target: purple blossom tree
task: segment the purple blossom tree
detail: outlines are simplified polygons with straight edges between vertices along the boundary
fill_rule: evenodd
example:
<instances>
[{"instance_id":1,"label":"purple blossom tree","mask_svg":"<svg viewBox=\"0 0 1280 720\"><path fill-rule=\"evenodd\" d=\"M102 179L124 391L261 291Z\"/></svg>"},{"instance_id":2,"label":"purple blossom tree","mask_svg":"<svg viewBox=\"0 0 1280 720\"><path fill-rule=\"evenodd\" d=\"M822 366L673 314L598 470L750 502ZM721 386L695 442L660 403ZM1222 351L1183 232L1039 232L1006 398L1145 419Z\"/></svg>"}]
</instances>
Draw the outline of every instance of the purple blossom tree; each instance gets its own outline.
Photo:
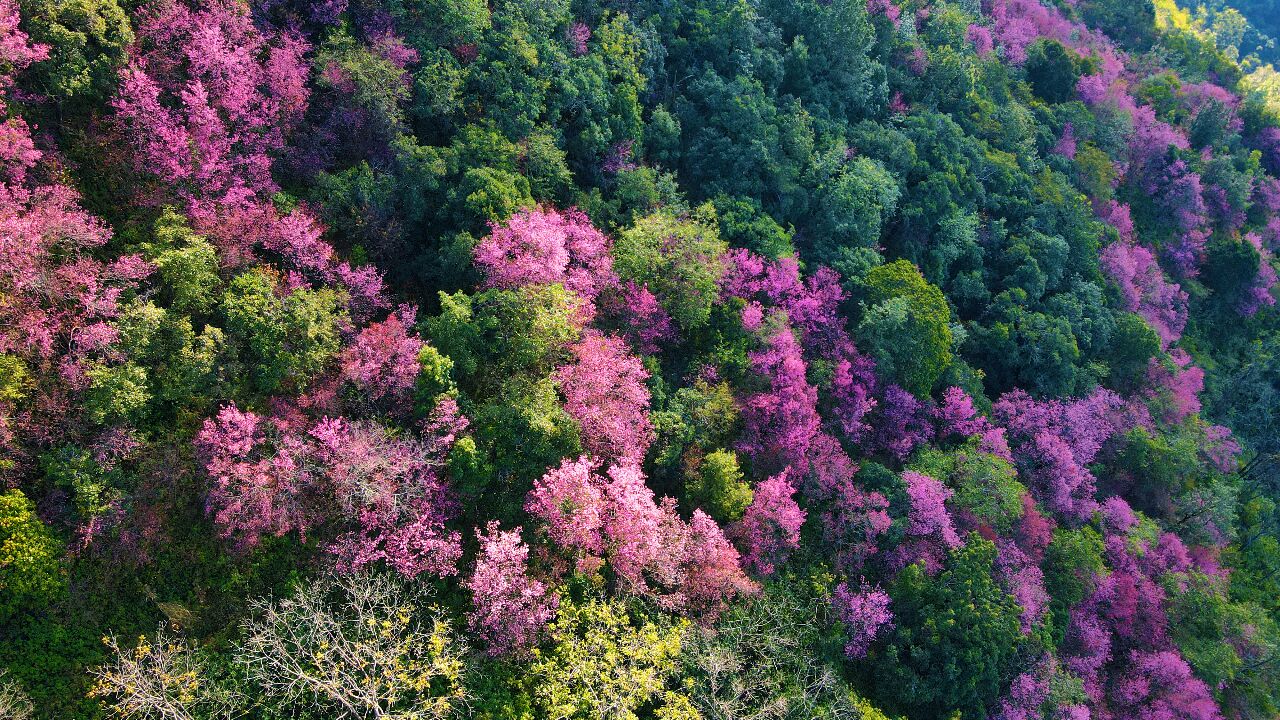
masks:
<instances>
[{"instance_id":1,"label":"purple blossom tree","mask_svg":"<svg viewBox=\"0 0 1280 720\"><path fill-rule=\"evenodd\" d=\"M178 191L185 200L236 203L254 194L264 198L277 189L270 173L272 158L283 146L286 134L298 122L307 104L307 65L302 57L309 47L294 36L264 36L253 24L246 6L219 0L194 10L179 2L155 4L144 11L135 27L139 39L129 64L122 72L120 89L113 103L135 148L139 169Z\"/></svg>"},{"instance_id":2,"label":"purple blossom tree","mask_svg":"<svg viewBox=\"0 0 1280 720\"><path fill-rule=\"evenodd\" d=\"M1121 306L1124 310L1140 314L1157 333L1165 347L1179 339L1187 321L1188 296L1177 284L1167 280L1157 263L1152 252L1144 247L1119 241L1108 246L1101 251L1100 262L1102 270L1120 291Z\"/></svg>"},{"instance_id":3,"label":"purple blossom tree","mask_svg":"<svg viewBox=\"0 0 1280 720\"><path fill-rule=\"evenodd\" d=\"M890 552L888 561L891 568L899 569L915 562L923 562L927 571L931 574L939 571L948 551L961 546L963 542L956 531L950 514L945 504L953 492L934 478L912 471L903 471L902 477L909 505L907 512L903 541Z\"/></svg>"},{"instance_id":4,"label":"purple blossom tree","mask_svg":"<svg viewBox=\"0 0 1280 720\"><path fill-rule=\"evenodd\" d=\"M1099 388L1091 396L1070 402L1034 400L1022 390L1015 390L1005 394L993 406L993 419L1007 430L1014 448L1013 455L1029 480L1033 495L1052 512L1076 521L1086 520L1096 507L1096 479L1086 466L1092 462L1105 441L1119 429L1124 418L1125 403L1114 393Z\"/></svg>"},{"instance_id":5,"label":"purple blossom tree","mask_svg":"<svg viewBox=\"0 0 1280 720\"><path fill-rule=\"evenodd\" d=\"M882 632L892 627L893 614L890 609L891 599L887 593L878 587L869 586L864 582L858 590L851 589L847 583L842 582L835 587L831 602L836 616L845 627L847 641L844 649L847 657L855 660L864 658L871 645Z\"/></svg>"}]
</instances>

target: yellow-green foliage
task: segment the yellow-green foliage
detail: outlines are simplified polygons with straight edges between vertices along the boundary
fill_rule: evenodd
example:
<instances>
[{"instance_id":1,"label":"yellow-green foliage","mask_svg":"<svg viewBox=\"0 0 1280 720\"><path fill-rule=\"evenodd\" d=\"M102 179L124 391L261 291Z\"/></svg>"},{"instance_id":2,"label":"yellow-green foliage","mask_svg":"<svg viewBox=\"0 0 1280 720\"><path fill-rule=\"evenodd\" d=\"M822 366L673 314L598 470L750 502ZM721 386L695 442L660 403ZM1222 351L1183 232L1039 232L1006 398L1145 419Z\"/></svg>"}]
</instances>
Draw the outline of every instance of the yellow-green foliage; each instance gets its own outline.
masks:
<instances>
[{"instance_id":1,"label":"yellow-green foliage","mask_svg":"<svg viewBox=\"0 0 1280 720\"><path fill-rule=\"evenodd\" d=\"M690 468L687 489L690 500L721 522L739 520L753 498L753 492L745 481L735 453L724 450L716 450L702 457L695 468Z\"/></svg>"},{"instance_id":2,"label":"yellow-green foliage","mask_svg":"<svg viewBox=\"0 0 1280 720\"><path fill-rule=\"evenodd\" d=\"M60 563L61 544L35 514L35 506L20 490L14 489L0 495L0 617L6 616L29 603L45 601L56 593L63 583L63 570Z\"/></svg>"},{"instance_id":3,"label":"yellow-green foliage","mask_svg":"<svg viewBox=\"0 0 1280 720\"><path fill-rule=\"evenodd\" d=\"M682 620L673 625L657 624L647 619L633 618L622 602L590 600L582 603L562 602L557 618L549 628L550 644L546 650L536 651L530 671L535 678L534 693L536 702L546 718L635 720L637 708L661 696L669 709L665 718L686 720L698 716L686 700L666 695L668 680L674 673L688 621Z\"/></svg>"}]
</instances>

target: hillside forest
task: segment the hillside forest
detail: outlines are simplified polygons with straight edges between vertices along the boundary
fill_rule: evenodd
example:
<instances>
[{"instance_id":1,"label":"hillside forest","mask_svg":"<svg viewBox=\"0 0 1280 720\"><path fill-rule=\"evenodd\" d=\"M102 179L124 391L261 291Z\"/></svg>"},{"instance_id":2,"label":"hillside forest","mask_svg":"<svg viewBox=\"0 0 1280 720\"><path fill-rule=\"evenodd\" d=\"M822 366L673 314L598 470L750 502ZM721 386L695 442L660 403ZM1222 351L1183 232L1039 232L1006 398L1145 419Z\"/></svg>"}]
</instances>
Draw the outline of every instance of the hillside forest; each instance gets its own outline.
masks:
<instances>
[{"instance_id":1,"label":"hillside forest","mask_svg":"<svg viewBox=\"0 0 1280 720\"><path fill-rule=\"evenodd\" d=\"M132 720L1262 720L1280 717L1280 87L1276 5L1262 0L1097 0L0 0L0 720Z\"/></svg>"}]
</instances>

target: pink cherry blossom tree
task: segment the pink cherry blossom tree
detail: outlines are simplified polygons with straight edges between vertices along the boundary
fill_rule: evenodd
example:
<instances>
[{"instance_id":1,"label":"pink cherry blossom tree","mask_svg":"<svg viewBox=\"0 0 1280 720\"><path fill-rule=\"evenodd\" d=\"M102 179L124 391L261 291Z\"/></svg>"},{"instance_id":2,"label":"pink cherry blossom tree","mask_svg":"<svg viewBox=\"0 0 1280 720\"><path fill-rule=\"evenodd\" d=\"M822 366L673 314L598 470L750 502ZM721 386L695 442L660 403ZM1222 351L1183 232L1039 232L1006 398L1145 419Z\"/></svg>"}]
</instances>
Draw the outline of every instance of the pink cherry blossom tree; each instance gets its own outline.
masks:
<instances>
[{"instance_id":1,"label":"pink cherry blossom tree","mask_svg":"<svg viewBox=\"0 0 1280 720\"><path fill-rule=\"evenodd\" d=\"M630 353L626 343L619 338L587 330L579 342L569 347L575 362L556 369L554 377L565 399L565 410L581 424L583 445L591 453L602 460L629 463L641 463L654 435L648 415L649 391L645 384L648 374L640 360Z\"/></svg>"},{"instance_id":2,"label":"pink cherry blossom tree","mask_svg":"<svg viewBox=\"0 0 1280 720\"><path fill-rule=\"evenodd\" d=\"M504 224L491 223L490 234L474 248L474 261L486 276L484 287L513 288L536 283L558 283L588 299L594 299L600 290L618 284L612 268L609 239L592 225L585 214L575 209L561 211L551 208L534 208L517 211Z\"/></svg>"},{"instance_id":3,"label":"pink cherry blossom tree","mask_svg":"<svg viewBox=\"0 0 1280 720\"><path fill-rule=\"evenodd\" d=\"M788 477L788 471L777 474L755 485L753 498L735 532L747 550L742 562L759 576L771 576L786 561L792 551L800 547L800 529L807 515L794 500L795 489Z\"/></svg>"},{"instance_id":4,"label":"pink cherry blossom tree","mask_svg":"<svg viewBox=\"0 0 1280 720\"><path fill-rule=\"evenodd\" d=\"M474 572L465 584L472 595L472 609L468 616L468 627L485 643L487 653L495 657L524 653L537 641L543 629L553 616L558 605L558 597L541 582L529 576L528 565L529 548L520 540L520 528L510 531L502 531L496 522L490 522L483 532L477 530L480 547Z\"/></svg>"},{"instance_id":5,"label":"pink cherry blossom tree","mask_svg":"<svg viewBox=\"0 0 1280 720\"><path fill-rule=\"evenodd\" d=\"M364 394L374 400L388 399L401 406L409 399L421 369L418 357L424 344L412 331L417 308L402 306L383 321L368 325L359 332L354 341L342 352L341 369L343 377L354 385Z\"/></svg>"}]
</instances>

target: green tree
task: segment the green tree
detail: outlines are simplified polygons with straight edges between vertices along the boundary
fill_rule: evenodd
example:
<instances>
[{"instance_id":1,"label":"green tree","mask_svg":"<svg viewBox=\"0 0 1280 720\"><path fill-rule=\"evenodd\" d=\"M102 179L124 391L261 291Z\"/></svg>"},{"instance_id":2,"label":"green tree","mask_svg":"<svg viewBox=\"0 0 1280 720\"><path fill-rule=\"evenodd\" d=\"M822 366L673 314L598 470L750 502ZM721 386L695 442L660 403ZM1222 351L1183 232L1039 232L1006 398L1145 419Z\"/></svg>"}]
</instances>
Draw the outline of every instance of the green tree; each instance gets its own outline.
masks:
<instances>
[{"instance_id":1,"label":"green tree","mask_svg":"<svg viewBox=\"0 0 1280 720\"><path fill-rule=\"evenodd\" d=\"M1050 103L1064 103L1074 95L1077 82L1080 76L1080 61L1076 54L1057 40L1041 38L1027 48L1027 56L1024 66L1028 79L1037 95Z\"/></svg>"},{"instance_id":2,"label":"green tree","mask_svg":"<svg viewBox=\"0 0 1280 720\"><path fill-rule=\"evenodd\" d=\"M489 290L469 296L464 293L440 294L441 312L425 322L428 339L451 360L459 382L476 399L487 399L509 379L516 376L543 377L564 361L566 348L581 335L583 300L558 284L528 286L511 290Z\"/></svg>"},{"instance_id":3,"label":"green tree","mask_svg":"<svg viewBox=\"0 0 1280 720\"><path fill-rule=\"evenodd\" d=\"M864 301L867 309L858 329L861 346L876 357L885 370L898 378L905 389L919 396L927 395L936 381L951 363L952 332L950 326L950 309L940 289L926 281L916 266L904 259L871 269L866 275Z\"/></svg>"},{"instance_id":4,"label":"green tree","mask_svg":"<svg viewBox=\"0 0 1280 720\"><path fill-rule=\"evenodd\" d=\"M172 209L166 208L154 226L153 234L154 240L144 246L144 253L157 267L157 273L171 307L178 312L191 315L202 315L210 311L217 297L221 281L218 275L218 258L216 249L203 237L192 232L186 220Z\"/></svg>"},{"instance_id":5,"label":"green tree","mask_svg":"<svg viewBox=\"0 0 1280 720\"><path fill-rule=\"evenodd\" d=\"M622 279L648 285L666 310L686 331L702 327L710 319L712 306L718 296L718 282L724 270L722 260L727 245L720 237L713 205L705 204L686 217L679 217L667 211L659 211L637 220L634 225L623 232L613 246L614 267Z\"/></svg>"},{"instance_id":6,"label":"green tree","mask_svg":"<svg viewBox=\"0 0 1280 720\"><path fill-rule=\"evenodd\" d=\"M282 298L276 292L275 281L264 271L255 270L241 273L231 281L220 303L228 335L241 349L242 360L248 365L251 385L260 392L274 392L286 383L303 387L339 350L338 325L345 315L340 296L332 289L297 289Z\"/></svg>"},{"instance_id":7,"label":"green tree","mask_svg":"<svg viewBox=\"0 0 1280 720\"><path fill-rule=\"evenodd\" d=\"M115 85L117 70L124 62L127 48L134 38L128 16L117 0L21 0L19 4L22 19L21 28L29 34L31 41L49 46L49 60L36 64L32 70L34 86L61 104L67 103L84 104L107 99Z\"/></svg>"},{"instance_id":8,"label":"green tree","mask_svg":"<svg viewBox=\"0 0 1280 720\"><path fill-rule=\"evenodd\" d=\"M1001 534L1007 534L1016 520L1023 515L1022 497L1026 490L1017 478L1017 472L1011 463L997 456L979 451L977 442L972 441L963 446L949 451L929 449L920 452L911 460L910 469L942 481L955 492L948 504L972 514L975 519L990 526Z\"/></svg>"},{"instance_id":9,"label":"green tree","mask_svg":"<svg viewBox=\"0 0 1280 720\"><path fill-rule=\"evenodd\" d=\"M1086 526L1076 530L1066 529L1055 530L1043 562L1045 586L1050 596L1050 609L1053 621L1052 635L1055 645L1060 645L1065 634L1070 608L1084 599L1095 577L1103 575L1107 570L1103 558L1104 546L1102 537L1095 529Z\"/></svg>"},{"instance_id":10,"label":"green tree","mask_svg":"<svg viewBox=\"0 0 1280 720\"><path fill-rule=\"evenodd\" d=\"M721 523L739 520L753 497L751 487L746 483L734 452L723 450L715 450L697 459L696 466L689 468L686 489L689 498L694 507L699 507Z\"/></svg>"},{"instance_id":11,"label":"green tree","mask_svg":"<svg viewBox=\"0 0 1280 720\"><path fill-rule=\"evenodd\" d=\"M863 156L855 156L819 184L815 191L817 200L809 221L812 259L819 264L831 266L845 275L849 274L848 254L855 248L874 248L879 246L882 228L895 212L901 193L895 178L878 162Z\"/></svg>"},{"instance_id":12,"label":"green tree","mask_svg":"<svg viewBox=\"0 0 1280 720\"><path fill-rule=\"evenodd\" d=\"M996 553L995 544L971 534L965 546L952 552L945 570L931 578L919 563L904 569L890 587L896 624L883 651L873 656L873 681L879 697L887 707L903 709L912 717L983 719L993 712L1026 639L1020 632L1020 606L991 576Z\"/></svg>"}]
</instances>

